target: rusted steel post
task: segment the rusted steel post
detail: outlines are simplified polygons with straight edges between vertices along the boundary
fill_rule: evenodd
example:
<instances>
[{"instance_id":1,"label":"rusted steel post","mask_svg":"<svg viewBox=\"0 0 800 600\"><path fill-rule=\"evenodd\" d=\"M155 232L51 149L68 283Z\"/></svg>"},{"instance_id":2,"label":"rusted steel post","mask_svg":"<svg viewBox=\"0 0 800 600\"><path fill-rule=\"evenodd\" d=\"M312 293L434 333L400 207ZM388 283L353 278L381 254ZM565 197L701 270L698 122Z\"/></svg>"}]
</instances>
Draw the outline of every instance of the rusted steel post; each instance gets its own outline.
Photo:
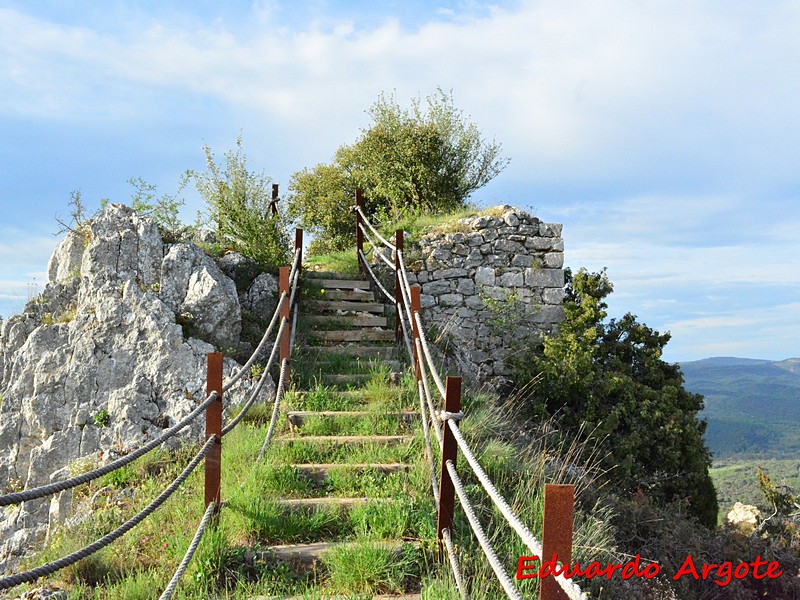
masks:
<instances>
[{"instance_id":1,"label":"rusted steel post","mask_svg":"<svg viewBox=\"0 0 800 600\"><path fill-rule=\"evenodd\" d=\"M295 233L294 249L299 251L300 255L298 265L298 271L302 271L302 264L303 256L302 258L303 235L303 229L299 228L296 228Z\"/></svg>"},{"instance_id":2,"label":"rusted steel post","mask_svg":"<svg viewBox=\"0 0 800 600\"><path fill-rule=\"evenodd\" d=\"M453 530L454 502L455 490L445 463L449 460L455 467L457 458L457 443L449 426L443 422L443 441L440 480L437 528L437 536L440 552L444 552L442 533L443 529ZM458 413L461 409L461 378L448 376L446 380L446 393L444 410L453 413Z\"/></svg>"},{"instance_id":3,"label":"rusted steel post","mask_svg":"<svg viewBox=\"0 0 800 600\"><path fill-rule=\"evenodd\" d=\"M205 437L206 441L214 434L217 440L205 456L205 507L212 503L216 505L214 516L218 516L221 498L220 489L221 446L222 432L223 353L208 353L207 358L207 397L212 391L217 391L217 397L206 409L206 426Z\"/></svg>"},{"instance_id":4,"label":"rusted steel post","mask_svg":"<svg viewBox=\"0 0 800 600\"><path fill-rule=\"evenodd\" d=\"M356 242L358 261L360 267L363 272L365 269L362 263L361 255L363 252L363 247L364 237L362 229L362 218L360 212L356 211L355 215L356 217ZM357 189L355 195L355 201L356 207L361 208L363 207L362 193L360 189Z\"/></svg>"},{"instance_id":5,"label":"rusted steel post","mask_svg":"<svg viewBox=\"0 0 800 600\"><path fill-rule=\"evenodd\" d=\"M424 357L419 355L417 341L420 337L420 332L414 315L421 312L421 288L417 283L410 287L412 322L412 341L415 373L416 381L419 382L422 376L420 361L424 360Z\"/></svg>"},{"instance_id":6,"label":"rusted steel post","mask_svg":"<svg viewBox=\"0 0 800 600\"><path fill-rule=\"evenodd\" d=\"M404 297L401 288L402 282L400 272L401 267L400 265L399 252L403 251L404 245L404 239L403 230L397 229L395 237L395 244L397 250L395 254L395 289L396 311L395 327L396 343L401 343L403 334L401 322L401 312L404 308Z\"/></svg>"},{"instance_id":7,"label":"rusted steel post","mask_svg":"<svg viewBox=\"0 0 800 600\"><path fill-rule=\"evenodd\" d=\"M279 199L279 184L272 184L272 193L270 205L270 209L273 216L278 214L277 204Z\"/></svg>"},{"instance_id":8,"label":"rusted steel post","mask_svg":"<svg viewBox=\"0 0 800 600\"><path fill-rule=\"evenodd\" d=\"M559 562L565 565L571 564L571 559L574 517L574 486L567 484L545 484L545 493L542 544L543 549L541 561L549 560L552 555L556 554ZM540 600L569 600L567 596L553 576L541 578L540 587Z\"/></svg>"},{"instance_id":9,"label":"rusted steel post","mask_svg":"<svg viewBox=\"0 0 800 600\"><path fill-rule=\"evenodd\" d=\"M287 296L287 300L282 304L279 316L281 323L286 318L286 323L279 344L279 352L280 364L282 365L284 360L290 360L290 310L288 297L290 294L290 283L289 279L291 266L279 267L279 297L285 292ZM286 380L285 389L288 389L290 377L289 365L287 364Z\"/></svg>"}]
</instances>

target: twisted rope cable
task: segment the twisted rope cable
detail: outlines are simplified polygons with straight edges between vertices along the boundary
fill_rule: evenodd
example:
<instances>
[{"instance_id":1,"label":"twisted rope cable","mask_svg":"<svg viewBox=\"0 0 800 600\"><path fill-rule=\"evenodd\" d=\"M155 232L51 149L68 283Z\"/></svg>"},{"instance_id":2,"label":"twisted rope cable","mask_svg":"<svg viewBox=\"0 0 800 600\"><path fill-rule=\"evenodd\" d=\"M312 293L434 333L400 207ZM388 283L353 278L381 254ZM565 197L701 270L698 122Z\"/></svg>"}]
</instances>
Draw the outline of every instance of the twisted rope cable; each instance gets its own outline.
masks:
<instances>
[{"instance_id":1,"label":"twisted rope cable","mask_svg":"<svg viewBox=\"0 0 800 600\"><path fill-rule=\"evenodd\" d=\"M446 528L442 530L442 536L446 546L447 552L454 578L462 600L467 600L467 594L459 564L458 564L449 529Z\"/></svg>"},{"instance_id":2,"label":"twisted rope cable","mask_svg":"<svg viewBox=\"0 0 800 600\"><path fill-rule=\"evenodd\" d=\"M356 210L361 216L363 221L361 222L365 223L378 239L380 239L382 243L389 247L393 251L397 250L396 246L391 243L382 236L373 226L363 211L362 208L357 206Z\"/></svg>"},{"instance_id":3,"label":"twisted rope cable","mask_svg":"<svg viewBox=\"0 0 800 600\"><path fill-rule=\"evenodd\" d=\"M541 544L520 520L502 496L498 492L489 478L478 462L460 431L456 420L446 417L446 422L449 426L459 447L482 485L499 510L529 549L536 555L541 557L543 550ZM587 600L587 596L581 591L579 586L570 580L559 574L554 576L564 591L571 600Z\"/></svg>"},{"instance_id":4,"label":"twisted rope cable","mask_svg":"<svg viewBox=\"0 0 800 600\"><path fill-rule=\"evenodd\" d=\"M409 334L408 328L405 321L404 316L404 310L399 313L402 332L403 334L403 338L409 358L410 363L413 364L414 362L414 358L412 346L410 340L411 336Z\"/></svg>"},{"instance_id":5,"label":"twisted rope cable","mask_svg":"<svg viewBox=\"0 0 800 600\"><path fill-rule=\"evenodd\" d=\"M421 379L428 408L430 412L430 416L440 448L441 449L443 442L443 434L438 421L436 418L436 412L434 408L428 382L427 373L424 362L420 360L420 365ZM422 352L420 340L417 338L416 342L418 357Z\"/></svg>"},{"instance_id":6,"label":"twisted rope cable","mask_svg":"<svg viewBox=\"0 0 800 600\"><path fill-rule=\"evenodd\" d=\"M418 392L420 403L420 407L423 430L423 434L425 443L426 456L431 470L431 481L434 499L437 507L439 503L439 483L436 474L432 448L430 442L430 434L428 424L428 415L423 397L424 393L421 382L418 382Z\"/></svg>"},{"instance_id":7,"label":"twisted rope cable","mask_svg":"<svg viewBox=\"0 0 800 600\"><path fill-rule=\"evenodd\" d=\"M292 324L290 332L289 357L290 355L291 357L295 342L296 330L298 316L298 312L296 309L293 311Z\"/></svg>"},{"instance_id":8,"label":"twisted rope cable","mask_svg":"<svg viewBox=\"0 0 800 600\"><path fill-rule=\"evenodd\" d=\"M274 403L272 416L266 436L258 457L256 461L260 461L263 459L264 455L274 433L279 413L280 401L284 394L284 389L283 391L288 360L284 359L282 362L276 394Z\"/></svg>"},{"instance_id":9,"label":"twisted rope cable","mask_svg":"<svg viewBox=\"0 0 800 600\"><path fill-rule=\"evenodd\" d=\"M366 240L372 247L373 251L373 255L377 255L393 272L397 269L390 259L386 257L383 253L379 251L379 247L369 235L362 225L358 225L363 234Z\"/></svg>"},{"instance_id":10,"label":"twisted rope cable","mask_svg":"<svg viewBox=\"0 0 800 600\"><path fill-rule=\"evenodd\" d=\"M227 392L250 368L260 354L267 342L274 326L278 319L281 308L287 297L287 292L282 292L271 320L267 328L258 345L245 364L241 368L227 383L223 385L223 393Z\"/></svg>"},{"instance_id":11,"label":"twisted rope cable","mask_svg":"<svg viewBox=\"0 0 800 600\"><path fill-rule=\"evenodd\" d=\"M467 497L452 461L448 460L445 464L458 497L474 533L501 585L510 599L514 600L523 600L519 592L511 580L490 544L480 523Z\"/></svg>"},{"instance_id":12,"label":"twisted rope cable","mask_svg":"<svg viewBox=\"0 0 800 600\"><path fill-rule=\"evenodd\" d=\"M104 466L63 481L56 482L28 490L13 493L0 497L0 507L16 504L54 494L91 481L116 470L132 462L150 451L174 435L193 421L209 404L217 399L218 394L215 390L203 402L181 421L166 431L160 436L139 449Z\"/></svg>"},{"instance_id":13,"label":"twisted rope cable","mask_svg":"<svg viewBox=\"0 0 800 600\"><path fill-rule=\"evenodd\" d=\"M39 567L1 579L0 580L0 590L10 588L20 584L33 581L41 577L51 574L95 553L123 535L138 524L163 504L178 488L182 484L217 441L216 435L212 435L179 476L154 500L140 512L113 531L107 534L98 540L67 556Z\"/></svg>"},{"instance_id":14,"label":"twisted rope cable","mask_svg":"<svg viewBox=\"0 0 800 600\"><path fill-rule=\"evenodd\" d=\"M169 600L172 596L181 578L185 572L203 536L205 530L217 506L212 501L208 506L201 520L189 547L185 553L184 557L166 588L158 600Z\"/></svg>"},{"instance_id":15,"label":"twisted rope cable","mask_svg":"<svg viewBox=\"0 0 800 600\"><path fill-rule=\"evenodd\" d=\"M298 283L299 279L300 271L298 268L290 278L290 286L291 292L289 304L290 310L294 306L295 302L295 298L298 287Z\"/></svg>"},{"instance_id":16,"label":"twisted rope cable","mask_svg":"<svg viewBox=\"0 0 800 600\"><path fill-rule=\"evenodd\" d=\"M403 295L403 300L408 319L411 325L413 322L410 289L410 284L407 275L403 252L399 250L397 253L400 270L399 269L400 275L401 291Z\"/></svg>"},{"instance_id":17,"label":"twisted rope cable","mask_svg":"<svg viewBox=\"0 0 800 600\"><path fill-rule=\"evenodd\" d=\"M378 279L369 265L363 252L359 250L358 254L363 260L369 276L387 299L392 303L396 303L396 298L395 300L394 295L387 291L385 287L381 283Z\"/></svg>"},{"instance_id":18,"label":"twisted rope cable","mask_svg":"<svg viewBox=\"0 0 800 600\"><path fill-rule=\"evenodd\" d=\"M419 312L415 312L414 315L419 331L419 338L422 344L424 356L429 367L430 373L443 399L446 397L446 389L439 376L434 363L427 343L427 339L423 330L421 318Z\"/></svg>"},{"instance_id":19,"label":"twisted rope cable","mask_svg":"<svg viewBox=\"0 0 800 600\"><path fill-rule=\"evenodd\" d=\"M296 248L293 252L293 261L291 267L289 280L291 281L294 279L296 271L298 270L300 255L300 248Z\"/></svg>"}]
</instances>

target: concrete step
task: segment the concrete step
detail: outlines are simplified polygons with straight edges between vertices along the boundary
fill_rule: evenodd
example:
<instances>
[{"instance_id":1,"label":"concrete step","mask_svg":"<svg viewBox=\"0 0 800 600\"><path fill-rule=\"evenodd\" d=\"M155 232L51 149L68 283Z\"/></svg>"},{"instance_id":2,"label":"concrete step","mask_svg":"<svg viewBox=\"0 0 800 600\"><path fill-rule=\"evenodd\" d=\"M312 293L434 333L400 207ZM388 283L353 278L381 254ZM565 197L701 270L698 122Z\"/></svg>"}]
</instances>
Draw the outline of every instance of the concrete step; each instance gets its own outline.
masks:
<instances>
[{"instance_id":1,"label":"concrete step","mask_svg":"<svg viewBox=\"0 0 800 600\"><path fill-rule=\"evenodd\" d=\"M334 289L357 289L370 290L370 284L367 280L345 279L314 279L314 285L327 289L329 288Z\"/></svg>"},{"instance_id":2,"label":"concrete step","mask_svg":"<svg viewBox=\"0 0 800 600\"><path fill-rule=\"evenodd\" d=\"M370 342L374 341L391 342L395 341L395 332L391 330L377 329L359 329L355 330L319 330L310 332L310 338L330 342Z\"/></svg>"},{"instance_id":3,"label":"concrete step","mask_svg":"<svg viewBox=\"0 0 800 600\"><path fill-rule=\"evenodd\" d=\"M308 322L316 324L325 325L329 324L334 325L343 325L355 327L388 327L388 321L387 317L368 314L360 315L343 315L330 314L326 315L303 315L300 318Z\"/></svg>"},{"instance_id":4,"label":"concrete step","mask_svg":"<svg viewBox=\"0 0 800 600\"><path fill-rule=\"evenodd\" d=\"M363 312L380 314L384 314L384 304L378 303L330 300L332 301L316 300L310 300L308 303L308 308L314 311L340 311Z\"/></svg>"},{"instance_id":5,"label":"concrete step","mask_svg":"<svg viewBox=\"0 0 800 600\"><path fill-rule=\"evenodd\" d=\"M403 443L411 443L415 437L410 435L339 435L337 436L306 436L278 437L274 438L276 443L292 443L296 442L313 443L326 443L335 445L356 444L380 444L393 445Z\"/></svg>"},{"instance_id":6,"label":"concrete step","mask_svg":"<svg viewBox=\"0 0 800 600\"><path fill-rule=\"evenodd\" d=\"M317 464L307 463L291 464L291 467L300 472L309 478L318 481L323 481L327 478L329 473L334 470L348 469L365 471L368 470L374 470L386 474L399 473L408 471L410 465L403 463L321 463Z\"/></svg>"}]
</instances>

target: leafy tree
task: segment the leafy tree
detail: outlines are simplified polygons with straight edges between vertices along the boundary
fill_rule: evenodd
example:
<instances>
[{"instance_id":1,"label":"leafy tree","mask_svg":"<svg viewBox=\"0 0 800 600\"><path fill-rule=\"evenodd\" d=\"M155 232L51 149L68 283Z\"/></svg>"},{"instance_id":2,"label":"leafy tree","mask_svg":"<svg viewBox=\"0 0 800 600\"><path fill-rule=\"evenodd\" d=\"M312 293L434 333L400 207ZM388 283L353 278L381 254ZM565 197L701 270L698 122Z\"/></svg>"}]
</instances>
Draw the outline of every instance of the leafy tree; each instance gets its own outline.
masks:
<instances>
[{"instance_id":1,"label":"leafy tree","mask_svg":"<svg viewBox=\"0 0 800 600\"><path fill-rule=\"evenodd\" d=\"M216 226L219 243L233 247L244 255L252 258L267 269L289 262L290 244L287 219L281 211L276 215L271 211L271 179L263 173L255 173L248 170L240 136L236 142L236 149L226 152L224 164L217 165L210 147L204 146L207 170L203 173L194 173L198 191L205 200L209 208L209 217Z\"/></svg>"},{"instance_id":2,"label":"leafy tree","mask_svg":"<svg viewBox=\"0 0 800 600\"><path fill-rule=\"evenodd\" d=\"M295 174L290 183L290 216L299 220L303 227L315 235L315 249L325 251L346 249L354 239L352 220L348 214L355 188L362 189L367 200L366 211L394 221L409 213L442 213L462 208L470 194L486 184L504 169L508 160L500 156L501 144L484 142L476 125L466 120L462 111L454 106L452 96L441 91L425 99L425 106L419 99L412 101L411 110L403 109L393 96L381 95L368 111L373 123L354 144L339 147L331 165L320 164L312 170L304 170Z\"/></svg>"},{"instance_id":3,"label":"leafy tree","mask_svg":"<svg viewBox=\"0 0 800 600\"><path fill-rule=\"evenodd\" d=\"M163 194L160 198L156 198L157 186L149 183L140 177L133 177L128 180L129 184L134 187L134 193L131 197L131 208L140 216L151 218L158 227L162 237L169 241L174 241L182 237L186 232L187 228L181 221L179 215L180 207L186 203L180 195L189 182L192 176L192 171L186 171L181 177L177 191L173 194ZM105 201L100 204L102 210Z\"/></svg>"},{"instance_id":4,"label":"leafy tree","mask_svg":"<svg viewBox=\"0 0 800 600\"><path fill-rule=\"evenodd\" d=\"M710 527L715 526L717 515L716 494L708 472L712 457L701 439L707 425L696 416L703 407L702 396L685 391L679 366L662 361L663 348L670 338L638 322L632 313L607 321L605 297L614 289L605 273L590 273L581 268L568 285L564 306L565 318L557 335L546 338L533 352L518 352L509 360L519 383L530 383L529 400L532 413L539 416L553 415L562 427L576 432L582 425L602 439L607 450L606 465L619 488L627 493L639 490L660 503L683 502L700 522Z\"/></svg>"}]
</instances>

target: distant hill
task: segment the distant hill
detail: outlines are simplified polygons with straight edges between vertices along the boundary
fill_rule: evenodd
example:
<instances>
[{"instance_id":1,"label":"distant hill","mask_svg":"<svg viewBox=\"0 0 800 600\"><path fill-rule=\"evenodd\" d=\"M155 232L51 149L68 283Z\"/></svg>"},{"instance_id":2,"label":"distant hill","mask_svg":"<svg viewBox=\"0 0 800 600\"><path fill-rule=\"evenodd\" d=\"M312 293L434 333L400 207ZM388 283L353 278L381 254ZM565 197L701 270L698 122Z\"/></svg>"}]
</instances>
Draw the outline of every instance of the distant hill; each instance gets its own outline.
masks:
<instances>
[{"instance_id":1,"label":"distant hill","mask_svg":"<svg viewBox=\"0 0 800 600\"><path fill-rule=\"evenodd\" d=\"M797 459L800 455L800 359L796 358L778 361L723 357L680 363L688 391L705 395L705 409L701 414L709 423L705 439L714 454L715 463L722 459L773 458Z\"/></svg>"}]
</instances>

